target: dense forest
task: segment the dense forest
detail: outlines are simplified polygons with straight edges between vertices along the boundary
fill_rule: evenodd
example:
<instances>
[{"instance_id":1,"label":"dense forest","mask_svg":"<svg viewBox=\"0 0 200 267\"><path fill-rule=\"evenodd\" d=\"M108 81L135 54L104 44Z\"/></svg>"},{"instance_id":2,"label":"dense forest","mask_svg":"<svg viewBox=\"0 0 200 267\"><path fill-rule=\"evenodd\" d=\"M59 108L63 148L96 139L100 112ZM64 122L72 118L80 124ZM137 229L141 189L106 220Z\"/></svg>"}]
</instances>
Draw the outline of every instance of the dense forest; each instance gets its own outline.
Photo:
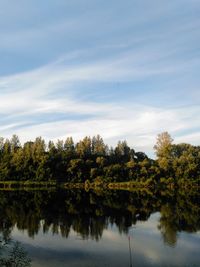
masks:
<instances>
[{"instance_id":1,"label":"dense forest","mask_svg":"<svg viewBox=\"0 0 200 267\"><path fill-rule=\"evenodd\" d=\"M167 184L183 185L192 183L199 184L200 178L200 146L193 146L189 144L173 144L173 140L166 131L158 135L156 143L154 147L157 158L154 160L150 158L143 152L137 152L133 149L129 147L126 141L119 141L116 147L110 147L104 143L102 137L98 135L92 138L86 137L75 144L71 136L64 141L59 139L55 144L52 140L47 145L41 137L36 138L34 142L30 141L21 145L18 136L14 135L9 139L0 138L0 181L55 181L58 183L83 183L87 182L94 183L123 182L131 182L129 181L144 183L148 185Z\"/></svg>"}]
</instances>

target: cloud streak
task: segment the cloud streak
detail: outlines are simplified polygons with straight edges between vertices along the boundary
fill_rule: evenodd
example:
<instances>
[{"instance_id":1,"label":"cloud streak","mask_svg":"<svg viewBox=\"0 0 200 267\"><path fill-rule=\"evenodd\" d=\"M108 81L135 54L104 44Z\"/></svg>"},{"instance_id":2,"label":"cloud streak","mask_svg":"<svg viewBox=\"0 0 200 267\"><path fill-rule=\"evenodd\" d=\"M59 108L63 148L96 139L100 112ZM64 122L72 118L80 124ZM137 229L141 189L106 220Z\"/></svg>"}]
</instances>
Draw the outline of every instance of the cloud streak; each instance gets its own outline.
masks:
<instances>
[{"instance_id":1,"label":"cloud streak","mask_svg":"<svg viewBox=\"0 0 200 267\"><path fill-rule=\"evenodd\" d=\"M75 136L76 141L86 135L101 134L110 145L114 145L120 139L125 139L138 150L143 150L151 155L156 136L159 132L168 130L173 136L176 142L189 142L193 144L200 144L199 93L199 80L198 69L200 68L198 46L200 39L198 32L200 22L198 14L200 7L197 1L191 1L190 5L185 1L176 0L171 3L152 1L142 1L136 5L131 1L127 1L126 5L120 1L111 1L106 4L96 4L90 0L87 10L81 1L77 1L78 5L68 1L51 2L47 13L45 5L41 4L39 13L36 8L35 2L22 1L23 8L11 7L4 3L4 11L0 17L0 25L4 25L0 31L0 135L8 137L16 133L22 138L23 142L41 135L48 139L64 138L69 135Z\"/></svg>"},{"instance_id":2,"label":"cloud streak","mask_svg":"<svg viewBox=\"0 0 200 267\"><path fill-rule=\"evenodd\" d=\"M101 134L110 145L114 145L120 139L127 139L130 144L138 150L144 150L148 153L152 153L152 148L157 134L162 131L167 130L173 135L178 136L177 140L183 142L184 139L196 144L200 142L200 129L197 129L197 125L200 125L200 120L198 116L200 110L199 106L172 108L155 107L151 105L143 105L133 101L131 104L111 102L107 103L99 103L91 99L86 101L76 96L82 92L75 89L77 84L87 82L103 80L107 81L108 77L114 80L118 77L127 80L129 76L123 68L123 63L119 70L109 62L96 62L89 64L72 68L65 66L65 60L56 62L34 71L2 78L0 80L1 97L0 101L1 111L0 127L1 135L8 136L14 133L18 134L24 141L35 138L37 136L41 135L48 140L50 139L65 138L72 135L76 141L87 135L92 135ZM184 130L186 129L190 132L185 135ZM72 92L72 88L76 91L75 96ZM108 74L109 66L112 71ZM131 74L129 78L134 79ZM139 75L146 75L143 72ZM59 96L59 90L62 92Z\"/></svg>"}]
</instances>

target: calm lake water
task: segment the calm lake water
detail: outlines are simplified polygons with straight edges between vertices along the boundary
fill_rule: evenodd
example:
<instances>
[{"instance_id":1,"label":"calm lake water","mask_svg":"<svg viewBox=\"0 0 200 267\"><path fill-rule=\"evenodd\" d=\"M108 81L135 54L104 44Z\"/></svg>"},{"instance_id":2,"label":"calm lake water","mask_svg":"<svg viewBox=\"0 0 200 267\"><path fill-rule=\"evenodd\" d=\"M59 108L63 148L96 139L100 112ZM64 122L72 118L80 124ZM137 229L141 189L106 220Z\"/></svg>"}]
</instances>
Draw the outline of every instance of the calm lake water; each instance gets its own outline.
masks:
<instances>
[{"instance_id":1,"label":"calm lake water","mask_svg":"<svg viewBox=\"0 0 200 267\"><path fill-rule=\"evenodd\" d=\"M30 259L32 267L110 267L122 267L177 266L200 266L200 219L199 194L186 194L182 192L170 194L165 192L154 194L150 192L136 192L114 191L104 192L64 191L60 190L56 192L39 191L29 192L22 191L0 192L0 229L1 241L8 240L8 245L0 245L0 259L9 258L9 254L16 241L20 242L20 246Z\"/></svg>"}]
</instances>

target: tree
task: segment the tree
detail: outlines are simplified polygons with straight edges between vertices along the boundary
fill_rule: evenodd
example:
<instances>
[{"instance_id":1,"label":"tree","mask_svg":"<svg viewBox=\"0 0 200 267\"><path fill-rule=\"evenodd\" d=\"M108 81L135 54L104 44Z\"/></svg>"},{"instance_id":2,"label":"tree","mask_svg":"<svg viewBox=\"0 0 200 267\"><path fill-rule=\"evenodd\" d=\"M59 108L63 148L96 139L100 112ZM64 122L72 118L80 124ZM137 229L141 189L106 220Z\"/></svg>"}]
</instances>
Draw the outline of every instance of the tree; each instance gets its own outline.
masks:
<instances>
[{"instance_id":1,"label":"tree","mask_svg":"<svg viewBox=\"0 0 200 267\"><path fill-rule=\"evenodd\" d=\"M0 137L0 153L4 152L3 151L4 145L4 138L2 137Z\"/></svg>"},{"instance_id":2,"label":"tree","mask_svg":"<svg viewBox=\"0 0 200 267\"><path fill-rule=\"evenodd\" d=\"M48 146L48 152L51 153L55 153L56 152L56 148L54 142L53 141L49 141Z\"/></svg>"},{"instance_id":3,"label":"tree","mask_svg":"<svg viewBox=\"0 0 200 267\"><path fill-rule=\"evenodd\" d=\"M155 153L156 151L156 156L159 158L164 157L168 155L171 148L171 147L173 140L168 132L164 132L160 134L158 134L157 139L156 145L154 147Z\"/></svg>"},{"instance_id":4,"label":"tree","mask_svg":"<svg viewBox=\"0 0 200 267\"><path fill-rule=\"evenodd\" d=\"M46 147L46 145L44 139L40 138L42 137L38 137L35 140L34 144L33 142L33 159L35 162L39 162L41 160L45 153Z\"/></svg>"},{"instance_id":5,"label":"tree","mask_svg":"<svg viewBox=\"0 0 200 267\"><path fill-rule=\"evenodd\" d=\"M159 166L165 170L169 170L172 164L172 144L173 140L168 132L164 132L158 135L156 144L154 147L156 155L158 159Z\"/></svg>"},{"instance_id":6,"label":"tree","mask_svg":"<svg viewBox=\"0 0 200 267\"><path fill-rule=\"evenodd\" d=\"M115 151L115 158L117 161L118 162L127 162L130 158L130 147L128 146L126 141L119 141L114 151Z\"/></svg>"},{"instance_id":7,"label":"tree","mask_svg":"<svg viewBox=\"0 0 200 267\"><path fill-rule=\"evenodd\" d=\"M67 154L72 155L74 154L75 150L74 142L72 137L68 137L65 141L64 146L64 148L67 153Z\"/></svg>"},{"instance_id":8,"label":"tree","mask_svg":"<svg viewBox=\"0 0 200 267\"><path fill-rule=\"evenodd\" d=\"M96 155L101 156L105 155L106 151L106 147L103 140L100 135L96 135L98 136L94 136L92 139L92 153Z\"/></svg>"},{"instance_id":9,"label":"tree","mask_svg":"<svg viewBox=\"0 0 200 267\"><path fill-rule=\"evenodd\" d=\"M56 147L59 153L60 152L61 153L64 149L64 144L63 140L59 140L58 138L56 145Z\"/></svg>"},{"instance_id":10,"label":"tree","mask_svg":"<svg viewBox=\"0 0 200 267\"><path fill-rule=\"evenodd\" d=\"M17 149L21 147L20 140L19 142L19 137L17 135L13 135L11 139L11 143L10 141L11 145L11 150L12 152L16 152Z\"/></svg>"},{"instance_id":11,"label":"tree","mask_svg":"<svg viewBox=\"0 0 200 267\"><path fill-rule=\"evenodd\" d=\"M91 154L91 138L86 136L83 140L79 141L79 142L76 147L77 154L81 157L90 156Z\"/></svg>"}]
</instances>

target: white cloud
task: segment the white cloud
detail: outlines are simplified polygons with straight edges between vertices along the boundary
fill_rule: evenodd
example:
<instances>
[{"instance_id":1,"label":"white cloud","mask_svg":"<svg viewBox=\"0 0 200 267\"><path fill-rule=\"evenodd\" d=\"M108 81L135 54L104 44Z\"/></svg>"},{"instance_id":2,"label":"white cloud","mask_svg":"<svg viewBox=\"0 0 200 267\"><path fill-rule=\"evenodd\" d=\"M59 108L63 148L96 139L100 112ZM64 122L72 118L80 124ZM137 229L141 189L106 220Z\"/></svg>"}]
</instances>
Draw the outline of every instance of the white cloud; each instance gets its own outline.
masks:
<instances>
[{"instance_id":1,"label":"white cloud","mask_svg":"<svg viewBox=\"0 0 200 267\"><path fill-rule=\"evenodd\" d=\"M134 69L127 70L128 61L127 56L118 58L114 60L97 61L82 65L67 66L65 60L68 56L34 71L24 73L0 78L0 86L1 94L0 103L1 123L0 130L2 136L9 136L15 133L19 135L23 141L35 138L37 136L42 136L47 139L65 138L67 136L72 135L76 141L87 135L101 134L109 144L114 145L120 139L127 139L130 145L139 150L151 152L158 133L166 130L173 134L173 138L177 136L176 141L182 140L189 141L194 144L200 144L199 128L193 133L196 126L200 124L199 114L200 110L200 106L187 106L174 109L142 105L135 102L127 104L125 103L97 103L92 99L85 101L77 95L76 85L80 83L89 82L107 81L116 79L126 80L133 79L140 76L151 75L155 71L137 70L134 75ZM54 116L54 119L48 121L43 116ZM63 118L59 119L59 113L67 115ZM185 135L184 130L187 130L189 134ZM162 68L157 74L162 73Z\"/></svg>"}]
</instances>

